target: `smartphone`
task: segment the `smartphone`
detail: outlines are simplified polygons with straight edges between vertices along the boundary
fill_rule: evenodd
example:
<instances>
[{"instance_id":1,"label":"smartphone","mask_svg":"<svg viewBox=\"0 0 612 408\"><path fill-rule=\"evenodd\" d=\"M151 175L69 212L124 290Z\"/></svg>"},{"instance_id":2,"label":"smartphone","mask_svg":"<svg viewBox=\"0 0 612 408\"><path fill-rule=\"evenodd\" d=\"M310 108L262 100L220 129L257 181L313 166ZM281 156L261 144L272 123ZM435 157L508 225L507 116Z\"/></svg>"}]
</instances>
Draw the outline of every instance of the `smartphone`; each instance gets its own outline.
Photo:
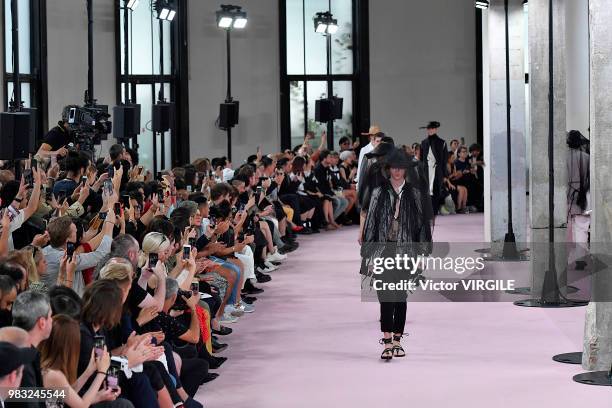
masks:
<instances>
[{"instance_id":1,"label":"smartphone","mask_svg":"<svg viewBox=\"0 0 612 408\"><path fill-rule=\"evenodd\" d=\"M244 211L245 209L245 203L241 203L239 207L239 211Z\"/></svg>"},{"instance_id":2,"label":"smartphone","mask_svg":"<svg viewBox=\"0 0 612 408\"><path fill-rule=\"evenodd\" d=\"M98 216L101 221L102 221L106 220L107 216L107 213L105 212L101 212L97 214L99 215Z\"/></svg>"},{"instance_id":3,"label":"smartphone","mask_svg":"<svg viewBox=\"0 0 612 408\"><path fill-rule=\"evenodd\" d=\"M121 204L119 203L115 203L114 205L114 209L115 215L119 216L121 212Z\"/></svg>"},{"instance_id":4,"label":"smartphone","mask_svg":"<svg viewBox=\"0 0 612 408\"><path fill-rule=\"evenodd\" d=\"M83 176L81 179L81 183L83 187L86 185L87 181L87 177Z\"/></svg>"},{"instance_id":5,"label":"smartphone","mask_svg":"<svg viewBox=\"0 0 612 408\"><path fill-rule=\"evenodd\" d=\"M235 207L232 207L231 213L232 211L232 216L236 216L236 215L238 211L239 210Z\"/></svg>"},{"instance_id":6,"label":"smartphone","mask_svg":"<svg viewBox=\"0 0 612 408\"><path fill-rule=\"evenodd\" d=\"M32 160L31 158L31 166L29 166L33 169L38 169L38 165L37 160L33 158Z\"/></svg>"},{"instance_id":7,"label":"smartphone","mask_svg":"<svg viewBox=\"0 0 612 408\"><path fill-rule=\"evenodd\" d=\"M109 176L109 179L112 179L114 176L114 172L115 170L114 165L110 164L107 171Z\"/></svg>"},{"instance_id":8,"label":"smartphone","mask_svg":"<svg viewBox=\"0 0 612 408\"><path fill-rule=\"evenodd\" d=\"M123 204L124 208L129 209L130 207L130 196L128 195L122 195L121 200L121 201Z\"/></svg>"},{"instance_id":9,"label":"smartphone","mask_svg":"<svg viewBox=\"0 0 612 408\"><path fill-rule=\"evenodd\" d=\"M100 335L95 335L94 338L94 347L96 358L97 359L101 358L104 351L105 344L105 340L104 336Z\"/></svg>"},{"instance_id":10,"label":"smartphone","mask_svg":"<svg viewBox=\"0 0 612 408\"><path fill-rule=\"evenodd\" d=\"M104 181L104 191L110 196L112 196L114 192L114 186L112 180L108 179Z\"/></svg>"},{"instance_id":11,"label":"smartphone","mask_svg":"<svg viewBox=\"0 0 612 408\"><path fill-rule=\"evenodd\" d=\"M195 237L191 237L190 239L189 237L189 244L191 247L195 247L197 242L197 239Z\"/></svg>"},{"instance_id":12,"label":"smartphone","mask_svg":"<svg viewBox=\"0 0 612 408\"><path fill-rule=\"evenodd\" d=\"M187 260L188 259L190 258L191 254L191 245L184 245L183 248L183 259Z\"/></svg>"},{"instance_id":13,"label":"smartphone","mask_svg":"<svg viewBox=\"0 0 612 408\"><path fill-rule=\"evenodd\" d=\"M159 203L163 203L164 201L164 195L163 191L158 191L157 193L158 197L158 201Z\"/></svg>"},{"instance_id":14,"label":"smartphone","mask_svg":"<svg viewBox=\"0 0 612 408\"><path fill-rule=\"evenodd\" d=\"M118 386L119 378L119 371L116 367L110 366L107 372L106 379L106 383L107 389L110 389L114 391L118 391L119 389L119 384Z\"/></svg>"},{"instance_id":15,"label":"smartphone","mask_svg":"<svg viewBox=\"0 0 612 408\"><path fill-rule=\"evenodd\" d=\"M9 207L6 208L2 214L2 216L4 216L4 212L8 212L8 216L10 221L12 222L13 221L15 217L12 212L12 211L9 210L10 205Z\"/></svg>"},{"instance_id":16,"label":"smartphone","mask_svg":"<svg viewBox=\"0 0 612 408\"><path fill-rule=\"evenodd\" d=\"M198 296L199 296L199 281L196 279L195 278L192 282L190 287L193 295Z\"/></svg>"},{"instance_id":17,"label":"smartphone","mask_svg":"<svg viewBox=\"0 0 612 408\"><path fill-rule=\"evenodd\" d=\"M216 221L215 217L211 216L209 217L210 223L211 228L215 228L216 226Z\"/></svg>"},{"instance_id":18,"label":"smartphone","mask_svg":"<svg viewBox=\"0 0 612 408\"><path fill-rule=\"evenodd\" d=\"M75 251L75 244L70 242L67 242L66 245L66 253L69 260L71 261Z\"/></svg>"},{"instance_id":19,"label":"smartphone","mask_svg":"<svg viewBox=\"0 0 612 408\"><path fill-rule=\"evenodd\" d=\"M23 173L25 184L30 188L32 188L34 183L33 174L33 173L32 169L25 169Z\"/></svg>"},{"instance_id":20,"label":"smartphone","mask_svg":"<svg viewBox=\"0 0 612 408\"><path fill-rule=\"evenodd\" d=\"M149 256L149 268L154 268L157 264L159 259L157 253L150 253Z\"/></svg>"}]
</instances>

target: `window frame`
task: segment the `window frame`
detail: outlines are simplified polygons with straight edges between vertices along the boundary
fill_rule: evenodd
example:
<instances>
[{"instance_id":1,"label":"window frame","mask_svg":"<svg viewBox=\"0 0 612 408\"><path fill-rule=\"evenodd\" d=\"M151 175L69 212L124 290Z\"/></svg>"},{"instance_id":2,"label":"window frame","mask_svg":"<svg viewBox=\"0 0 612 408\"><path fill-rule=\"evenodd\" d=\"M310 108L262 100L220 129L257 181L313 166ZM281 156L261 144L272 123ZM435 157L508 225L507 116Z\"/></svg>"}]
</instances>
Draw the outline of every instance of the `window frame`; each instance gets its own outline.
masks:
<instances>
[{"instance_id":1,"label":"window frame","mask_svg":"<svg viewBox=\"0 0 612 408\"><path fill-rule=\"evenodd\" d=\"M353 141L359 139L363 143L360 133L362 129L367 129L370 125L369 59L369 25L368 0L353 0L352 14L353 64L353 74L287 74L287 17L286 0L279 0L279 30L280 52L280 104L281 146L283 150L292 148L291 143L290 92L290 84L294 81L304 81L304 135L308 129L308 108L307 81L326 81L328 91L333 88L333 82L349 81L352 85L352 110L353 120L352 127ZM331 121L327 126L327 149L334 150L334 129ZM305 21L304 30L308 29Z\"/></svg>"},{"instance_id":2,"label":"window frame","mask_svg":"<svg viewBox=\"0 0 612 408\"><path fill-rule=\"evenodd\" d=\"M47 55L47 35L46 0L29 0L30 14L30 74L20 74L20 83L30 83L30 95L31 107L36 108L36 143L39 144L48 126L48 122ZM2 73L3 77L2 92L3 104L7 112L9 108L8 84L14 82L14 73L8 73L6 69L6 20L7 16L5 12L7 2L12 0L2 0L1 25L3 31L2 52L1 62L3 67Z\"/></svg>"},{"instance_id":3,"label":"window frame","mask_svg":"<svg viewBox=\"0 0 612 408\"><path fill-rule=\"evenodd\" d=\"M153 86L170 84L170 95L165 95L175 106L174 119L171 128L170 148L171 152L171 163L165 163L166 168L181 166L189 161L189 107L188 84L188 49L187 45L188 25L188 19L187 0L175 0L177 14L175 19L170 26L170 30L164 29L164 35L171 35L171 50L163 50L169 52L171 60L170 74L130 74L125 76L122 72L123 68L121 63L123 46L121 39L123 28L120 15L123 11L123 0L115 0L115 32L116 104L123 105L122 92L126 78L129 85L131 94L135 98L137 85L149 85ZM157 151L152 153L155 158L161 150L158 145ZM148 1L143 1L140 7L148 7ZM153 169L157 171L164 169ZM133 102L138 103L138 99ZM130 37L132 32L130 28Z\"/></svg>"}]
</instances>

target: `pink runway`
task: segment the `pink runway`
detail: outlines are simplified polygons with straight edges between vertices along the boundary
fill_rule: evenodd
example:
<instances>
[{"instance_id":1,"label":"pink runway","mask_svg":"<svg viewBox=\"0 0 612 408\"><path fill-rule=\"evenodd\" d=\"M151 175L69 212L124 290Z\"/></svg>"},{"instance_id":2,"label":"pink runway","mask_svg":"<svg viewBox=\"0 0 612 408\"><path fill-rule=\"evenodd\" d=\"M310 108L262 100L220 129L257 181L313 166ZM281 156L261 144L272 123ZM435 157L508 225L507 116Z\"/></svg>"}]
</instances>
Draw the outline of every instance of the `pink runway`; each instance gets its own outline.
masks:
<instances>
[{"instance_id":1,"label":"pink runway","mask_svg":"<svg viewBox=\"0 0 612 408\"><path fill-rule=\"evenodd\" d=\"M384 406L431 408L446 407L465 408L574 407L595 408L612 406L611 388L586 386L572 382L572 376L583 371L580 366L559 364L550 360L553 355L564 352L581 351L585 308L555 309L518 308L510 303L409 303L406 330L411 334L402 341L408 357L386 363L380 360L378 304L360 302L359 255L356 228L346 227L341 231L301 237L300 247L279 270L272 273L273 281L262 285L266 292L258 296L255 313L244 317L233 326L236 333L220 340L230 343L229 349L221 354L230 358L219 370L220 377L208 386L202 386L196 398L209 408L379 407ZM468 242L482 241L482 215L439 217L435 233L435 241Z\"/></svg>"}]
</instances>

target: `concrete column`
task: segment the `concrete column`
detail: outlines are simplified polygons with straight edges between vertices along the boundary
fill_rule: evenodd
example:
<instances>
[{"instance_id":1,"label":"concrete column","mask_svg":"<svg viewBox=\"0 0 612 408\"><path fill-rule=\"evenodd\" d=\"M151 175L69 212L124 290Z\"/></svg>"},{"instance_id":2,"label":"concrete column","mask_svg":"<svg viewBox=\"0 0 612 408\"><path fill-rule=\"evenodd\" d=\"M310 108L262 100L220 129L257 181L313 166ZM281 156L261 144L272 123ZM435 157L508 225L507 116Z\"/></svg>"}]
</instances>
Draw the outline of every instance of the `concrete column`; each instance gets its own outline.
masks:
<instances>
[{"instance_id":1,"label":"concrete column","mask_svg":"<svg viewBox=\"0 0 612 408\"><path fill-rule=\"evenodd\" d=\"M505 21L504 0L492 0L488 12L488 56L489 60L488 109L488 136L485 130L485 153L486 169L489 188L485 201L490 200L486 207L486 224L490 229L485 236L492 242L503 242L507 230L508 220L507 155L506 70ZM509 0L510 81L511 107L511 129L512 143L511 147L513 211L513 226L517 242L526 242L526 189L525 172L526 166L524 60L524 21L522 0ZM501 246L493 244L494 252Z\"/></svg>"},{"instance_id":2,"label":"concrete column","mask_svg":"<svg viewBox=\"0 0 612 408\"><path fill-rule=\"evenodd\" d=\"M609 22L612 17L612 5L609 0L589 0L590 46L590 74L591 80L590 91L591 155L591 195L593 212L591 222L591 244L595 251L610 256L609 249L612 243L612 181L609 176L612 169L612 146L610 136L612 132L612 113L609 108L612 104L612 94L608 91L612 85L612 29ZM584 340L583 367L588 370L609 370L612 362L612 302L591 302L587 308ZM610 274L607 270L594 275L594 286L608 293L612 290Z\"/></svg>"},{"instance_id":3,"label":"concrete column","mask_svg":"<svg viewBox=\"0 0 612 408\"><path fill-rule=\"evenodd\" d=\"M549 223L549 169L548 150L549 128L549 0L530 0L529 5L530 99L531 133L530 200L530 222L532 247L530 260L532 275L532 293L537 297L541 291L544 276L549 267L548 257ZM567 182L566 107L565 0L555 0L553 8L554 78L554 170L555 174L554 207L555 242L561 243L566 241L566 228L567 206L566 202ZM559 284L563 294L565 284L566 254L565 245L556 244L556 266Z\"/></svg>"}]
</instances>

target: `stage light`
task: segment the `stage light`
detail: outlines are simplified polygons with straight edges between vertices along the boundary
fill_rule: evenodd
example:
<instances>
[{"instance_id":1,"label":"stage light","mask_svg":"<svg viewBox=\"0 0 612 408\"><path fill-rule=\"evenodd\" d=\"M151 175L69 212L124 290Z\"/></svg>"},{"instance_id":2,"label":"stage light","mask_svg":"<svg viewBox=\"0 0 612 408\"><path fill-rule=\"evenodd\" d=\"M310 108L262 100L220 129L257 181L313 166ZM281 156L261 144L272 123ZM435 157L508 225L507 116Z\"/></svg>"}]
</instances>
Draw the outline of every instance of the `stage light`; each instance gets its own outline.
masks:
<instances>
[{"instance_id":1,"label":"stage light","mask_svg":"<svg viewBox=\"0 0 612 408\"><path fill-rule=\"evenodd\" d=\"M221 5L221 10L216 12L217 19L217 23L218 27L228 30L232 28L239 29L243 29L247 24L247 13L243 11L241 7L232 5Z\"/></svg>"},{"instance_id":2,"label":"stage light","mask_svg":"<svg viewBox=\"0 0 612 408\"><path fill-rule=\"evenodd\" d=\"M313 19L315 30L315 32L323 34L332 34L336 33L338 29L337 20L333 19L333 15L328 11L326 12L317 12Z\"/></svg>"},{"instance_id":3,"label":"stage light","mask_svg":"<svg viewBox=\"0 0 612 408\"><path fill-rule=\"evenodd\" d=\"M483 10L489 8L489 1L487 0L476 0L475 4L476 8L483 9Z\"/></svg>"},{"instance_id":4,"label":"stage light","mask_svg":"<svg viewBox=\"0 0 612 408\"><path fill-rule=\"evenodd\" d=\"M157 0L155 4L155 8L158 14L157 18L161 20L172 21L176 14L176 10L171 1L167 0Z\"/></svg>"},{"instance_id":5,"label":"stage light","mask_svg":"<svg viewBox=\"0 0 612 408\"><path fill-rule=\"evenodd\" d=\"M245 27L247 23L247 19L246 14L245 12L237 12L234 21L233 27L239 29L241 29Z\"/></svg>"},{"instance_id":6,"label":"stage light","mask_svg":"<svg viewBox=\"0 0 612 408\"><path fill-rule=\"evenodd\" d=\"M337 20L332 20L332 23L327 26L327 32L330 34L334 34L336 33L338 29Z\"/></svg>"},{"instance_id":7,"label":"stage light","mask_svg":"<svg viewBox=\"0 0 612 408\"><path fill-rule=\"evenodd\" d=\"M138 7L139 1L140 0L128 0L127 7L128 8L133 11Z\"/></svg>"},{"instance_id":8,"label":"stage light","mask_svg":"<svg viewBox=\"0 0 612 408\"><path fill-rule=\"evenodd\" d=\"M228 17L222 17L219 19L218 26L221 28L227 28L231 27L232 23L232 18Z\"/></svg>"}]
</instances>

